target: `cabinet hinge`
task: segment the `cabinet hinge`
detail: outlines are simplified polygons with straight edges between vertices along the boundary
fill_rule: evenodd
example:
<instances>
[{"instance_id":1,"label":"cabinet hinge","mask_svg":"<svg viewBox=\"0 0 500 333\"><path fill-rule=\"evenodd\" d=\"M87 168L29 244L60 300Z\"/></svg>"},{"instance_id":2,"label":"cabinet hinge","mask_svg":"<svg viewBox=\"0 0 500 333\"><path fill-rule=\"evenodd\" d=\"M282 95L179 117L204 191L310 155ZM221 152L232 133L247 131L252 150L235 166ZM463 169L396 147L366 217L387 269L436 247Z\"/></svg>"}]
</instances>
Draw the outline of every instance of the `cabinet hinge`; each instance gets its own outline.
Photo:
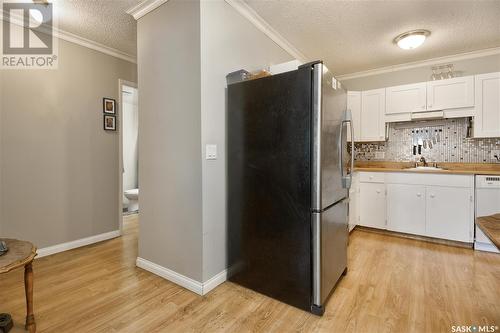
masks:
<instances>
[{"instance_id":1,"label":"cabinet hinge","mask_svg":"<svg viewBox=\"0 0 500 333\"><path fill-rule=\"evenodd\" d=\"M474 196L470 195L470 202L473 202L473 197Z\"/></svg>"}]
</instances>

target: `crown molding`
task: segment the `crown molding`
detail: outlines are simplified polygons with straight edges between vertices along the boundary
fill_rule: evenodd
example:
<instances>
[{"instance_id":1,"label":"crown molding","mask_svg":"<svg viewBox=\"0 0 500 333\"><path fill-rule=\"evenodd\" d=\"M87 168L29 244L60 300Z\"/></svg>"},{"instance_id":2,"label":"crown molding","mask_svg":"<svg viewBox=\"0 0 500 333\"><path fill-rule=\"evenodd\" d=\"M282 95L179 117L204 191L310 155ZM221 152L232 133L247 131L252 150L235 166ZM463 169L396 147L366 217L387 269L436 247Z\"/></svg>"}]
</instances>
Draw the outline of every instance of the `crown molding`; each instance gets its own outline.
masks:
<instances>
[{"instance_id":1,"label":"crown molding","mask_svg":"<svg viewBox=\"0 0 500 333\"><path fill-rule=\"evenodd\" d=\"M135 21L139 19L150 12L154 10L160 6L168 1L169 0L144 0L138 4L128 9L126 12L134 17Z\"/></svg>"},{"instance_id":2,"label":"crown molding","mask_svg":"<svg viewBox=\"0 0 500 333\"><path fill-rule=\"evenodd\" d=\"M68 32L58 29L54 29L54 36L60 39L94 50L132 63L137 63L137 57L125 52L112 48L100 43L90 40Z\"/></svg>"},{"instance_id":3,"label":"crown molding","mask_svg":"<svg viewBox=\"0 0 500 333\"><path fill-rule=\"evenodd\" d=\"M225 2L232 6L235 10L249 21L258 29L266 35L272 40L279 46L291 55L296 59L303 62L307 62L307 57L303 54L296 48L287 40L267 23L263 18L250 7L247 3L242 0L225 0Z\"/></svg>"},{"instance_id":4,"label":"crown molding","mask_svg":"<svg viewBox=\"0 0 500 333\"><path fill-rule=\"evenodd\" d=\"M370 76L387 73L400 71L415 68L427 66L431 66L446 63L482 57L500 54L500 46L495 48L491 48L458 54L428 59L426 60L411 62L369 70L340 75L336 77L339 80L346 80Z\"/></svg>"},{"instance_id":5,"label":"crown molding","mask_svg":"<svg viewBox=\"0 0 500 333\"><path fill-rule=\"evenodd\" d=\"M94 50L132 63L137 63L137 60L136 56L127 53L94 41L68 32L63 30L56 27L52 27L52 35L56 38ZM23 27L23 20L16 16L10 16L9 22ZM0 8L0 21L3 21L4 11ZM41 27L46 29L44 32L49 33L48 29L45 25Z\"/></svg>"}]
</instances>

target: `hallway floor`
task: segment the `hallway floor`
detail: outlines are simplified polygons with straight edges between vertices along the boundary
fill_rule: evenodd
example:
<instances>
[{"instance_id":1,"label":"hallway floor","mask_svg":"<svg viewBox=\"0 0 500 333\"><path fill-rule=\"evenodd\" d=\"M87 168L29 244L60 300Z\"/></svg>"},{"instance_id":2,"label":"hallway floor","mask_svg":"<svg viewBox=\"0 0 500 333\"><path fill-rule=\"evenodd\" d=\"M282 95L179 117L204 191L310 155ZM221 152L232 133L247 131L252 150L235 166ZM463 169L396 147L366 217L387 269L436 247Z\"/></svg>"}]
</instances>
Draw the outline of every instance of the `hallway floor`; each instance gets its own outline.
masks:
<instances>
[{"instance_id":1,"label":"hallway floor","mask_svg":"<svg viewBox=\"0 0 500 333\"><path fill-rule=\"evenodd\" d=\"M430 332L452 332L452 325L500 325L500 255L477 252L467 249L429 243L357 230L351 234L349 248L349 273L339 284L327 305L325 315L320 318L228 282L224 283L203 298L168 281L136 267L138 226L137 215L129 215L124 220L124 233L122 237L35 260L34 265L35 283L34 306L38 332L258 332ZM25 314L23 270L0 275L0 312L12 313L16 327L12 332L21 332Z\"/></svg>"}]
</instances>

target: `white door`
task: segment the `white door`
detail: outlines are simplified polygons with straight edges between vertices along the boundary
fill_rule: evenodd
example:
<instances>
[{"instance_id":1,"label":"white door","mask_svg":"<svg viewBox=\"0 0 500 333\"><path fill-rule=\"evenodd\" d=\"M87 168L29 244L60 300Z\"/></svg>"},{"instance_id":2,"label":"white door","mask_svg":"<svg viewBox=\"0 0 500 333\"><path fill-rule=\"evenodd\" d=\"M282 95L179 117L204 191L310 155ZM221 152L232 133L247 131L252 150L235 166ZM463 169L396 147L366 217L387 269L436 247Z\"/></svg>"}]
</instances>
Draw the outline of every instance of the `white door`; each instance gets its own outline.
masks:
<instances>
[{"instance_id":1,"label":"white door","mask_svg":"<svg viewBox=\"0 0 500 333\"><path fill-rule=\"evenodd\" d=\"M426 202L426 235L432 237L440 238L464 242L473 242L472 232L473 224L472 203L473 199L472 194L472 190L468 188L442 187L433 186L427 187L426 192L427 197Z\"/></svg>"},{"instance_id":2,"label":"white door","mask_svg":"<svg viewBox=\"0 0 500 333\"><path fill-rule=\"evenodd\" d=\"M496 72L475 76L475 89L476 115L474 121L474 137L500 137L500 72Z\"/></svg>"},{"instance_id":3,"label":"white door","mask_svg":"<svg viewBox=\"0 0 500 333\"><path fill-rule=\"evenodd\" d=\"M440 110L467 107L474 107L474 76L465 76L456 78L432 81L427 82L427 110Z\"/></svg>"},{"instance_id":4,"label":"white door","mask_svg":"<svg viewBox=\"0 0 500 333\"><path fill-rule=\"evenodd\" d=\"M386 229L386 207L385 184L377 183L360 183L359 200L359 207L358 207L360 216L359 221L359 225L382 229Z\"/></svg>"},{"instance_id":5,"label":"white door","mask_svg":"<svg viewBox=\"0 0 500 333\"><path fill-rule=\"evenodd\" d=\"M425 234L425 221L426 217L425 210L425 186L419 185L389 184L387 186L387 229L394 231L412 234L417 234L421 235Z\"/></svg>"},{"instance_id":6,"label":"white door","mask_svg":"<svg viewBox=\"0 0 500 333\"><path fill-rule=\"evenodd\" d=\"M361 104L362 105L361 112L361 137L360 141L385 141L385 89L375 89L375 90L362 91Z\"/></svg>"},{"instance_id":7,"label":"white door","mask_svg":"<svg viewBox=\"0 0 500 333\"><path fill-rule=\"evenodd\" d=\"M354 142L359 141L360 137L361 105L361 91L348 91L347 96L347 108L351 110L352 116L353 125L354 133ZM348 126L348 131L347 136L349 143L351 137L350 133L350 129Z\"/></svg>"},{"instance_id":8,"label":"white door","mask_svg":"<svg viewBox=\"0 0 500 333\"><path fill-rule=\"evenodd\" d=\"M426 82L422 82L420 83L403 85L386 88L386 114L394 114L426 111Z\"/></svg>"}]
</instances>

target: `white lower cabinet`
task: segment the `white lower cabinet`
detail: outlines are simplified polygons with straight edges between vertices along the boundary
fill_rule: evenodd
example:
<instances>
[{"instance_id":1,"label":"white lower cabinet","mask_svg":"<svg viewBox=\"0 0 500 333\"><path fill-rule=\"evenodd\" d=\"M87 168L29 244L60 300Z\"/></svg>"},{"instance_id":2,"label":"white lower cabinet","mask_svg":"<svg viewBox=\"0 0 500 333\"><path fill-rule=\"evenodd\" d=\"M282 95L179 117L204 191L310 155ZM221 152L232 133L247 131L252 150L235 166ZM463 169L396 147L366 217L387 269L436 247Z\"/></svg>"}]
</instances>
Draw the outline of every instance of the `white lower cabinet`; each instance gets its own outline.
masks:
<instances>
[{"instance_id":1,"label":"white lower cabinet","mask_svg":"<svg viewBox=\"0 0 500 333\"><path fill-rule=\"evenodd\" d=\"M350 190L349 191L349 231L352 231L359 221L359 211L358 207L359 203L359 191L358 172L354 172Z\"/></svg>"},{"instance_id":2,"label":"white lower cabinet","mask_svg":"<svg viewBox=\"0 0 500 333\"><path fill-rule=\"evenodd\" d=\"M474 179L472 175L448 175L413 173L386 173L360 172L359 177L358 209L359 219L358 225L424 236L471 243L473 242L474 211Z\"/></svg>"},{"instance_id":3,"label":"white lower cabinet","mask_svg":"<svg viewBox=\"0 0 500 333\"><path fill-rule=\"evenodd\" d=\"M359 201L359 225L376 228L385 229L386 227L386 203L385 184L381 183L370 183L360 182Z\"/></svg>"},{"instance_id":4,"label":"white lower cabinet","mask_svg":"<svg viewBox=\"0 0 500 333\"><path fill-rule=\"evenodd\" d=\"M387 184L387 229L399 232L423 235L426 231L426 219L425 194L426 190L425 186L417 185L395 184Z\"/></svg>"},{"instance_id":5,"label":"white lower cabinet","mask_svg":"<svg viewBox=\"0 0 500 333\"><path fill-rule=\"evenodd\" d=\"M426 235L430 237L442 238L464 242L473 242L471 218L471 212L473 212L473 201L472 190L467 188L441 187L430 187L427 189L426 210Z\"/></svg>"}]
</instances>

